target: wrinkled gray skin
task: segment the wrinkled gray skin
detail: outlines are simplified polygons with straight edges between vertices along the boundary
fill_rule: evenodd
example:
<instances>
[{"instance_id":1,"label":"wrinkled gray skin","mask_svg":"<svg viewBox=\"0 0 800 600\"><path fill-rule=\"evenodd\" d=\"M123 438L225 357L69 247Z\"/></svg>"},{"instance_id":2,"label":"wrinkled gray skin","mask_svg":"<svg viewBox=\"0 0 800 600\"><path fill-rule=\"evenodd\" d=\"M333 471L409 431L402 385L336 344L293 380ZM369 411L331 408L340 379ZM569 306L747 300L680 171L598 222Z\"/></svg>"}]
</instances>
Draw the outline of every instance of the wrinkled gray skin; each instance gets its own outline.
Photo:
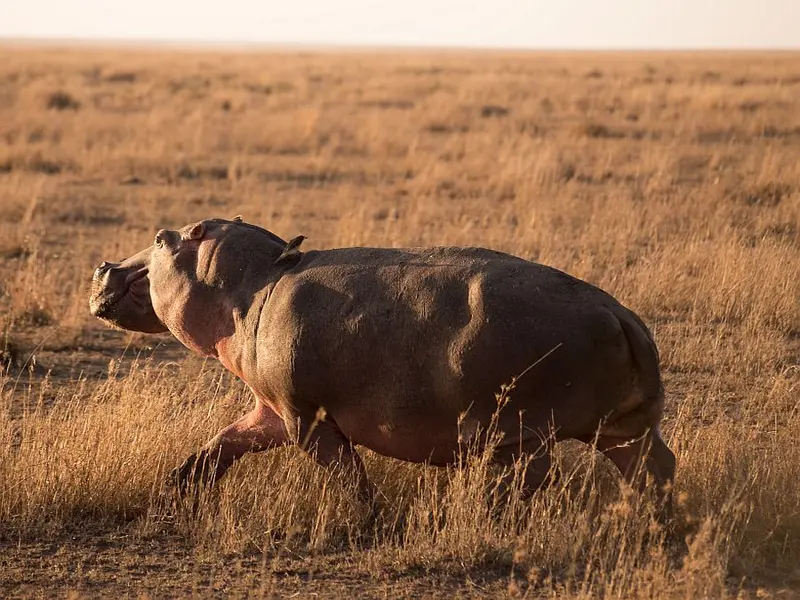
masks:
<instances>
[{"instance_id":1,"label":"wrinkled gray skin","mask_svg":"<svg viewBox=\"0 0 800 600\"><path fill-rule=\"evenodd\" d=\"M119 328L153 333L170 332L189 349L217 359L251 388L256 398L254 410L224 429L171 475L184 492L190 483L213 482L242 454L298 443L324 465L337 465L354 476L364 497L372 496L355 444L401 460L445 465L457 461L460 449L488 424L497 407L496 394L523 371L497 421L504 436L494 455L498 464L508 465L522 454L534 457L526 473L526 486L533 491L546 481L553 442L569 438L595 444L641 489L646 478L633 475L642 461L666 501L676 461L659 434L663 397L656 346L643 321L605 292L558 270L481 248L348 248L300 253L300 237L288 243L270 232L238 220L208 219L176 231L160 230L153 246L117 264L104 263L95 273L90 304L92 314Z\"/></svg>"}]
</instances>

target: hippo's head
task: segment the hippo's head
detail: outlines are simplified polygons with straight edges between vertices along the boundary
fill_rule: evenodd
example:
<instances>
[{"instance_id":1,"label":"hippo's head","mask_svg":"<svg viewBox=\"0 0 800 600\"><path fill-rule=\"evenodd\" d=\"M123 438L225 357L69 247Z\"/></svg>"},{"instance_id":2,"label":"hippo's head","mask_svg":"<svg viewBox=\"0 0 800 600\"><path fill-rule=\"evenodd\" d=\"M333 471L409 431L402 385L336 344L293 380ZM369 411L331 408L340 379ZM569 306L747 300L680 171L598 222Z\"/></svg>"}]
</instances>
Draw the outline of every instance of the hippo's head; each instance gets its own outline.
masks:
<instances>
[{"instance_id":1,"label":"hippo's head","mask_svg":"<svg viewBox=\"0 0 800 600\"><path fill-rule=\"evenodd\" d=\"M244 223L238 217L232 221L221 219L209 219L174 230L161 229L156 235L152 246L118 263L103 262L94 273L89 305L91 314L113 326L128 330L152 333L171 331L181 326L175 322L188 312L201 316L204 310L203 300L213 289L236 288L244 277L257 278L252 268L262 271L270 264L268 256L279 256L287 245L281 238L259 227ZM252 256L258 256L262 259L253 264Z\"/></svg>"}]
</instances>

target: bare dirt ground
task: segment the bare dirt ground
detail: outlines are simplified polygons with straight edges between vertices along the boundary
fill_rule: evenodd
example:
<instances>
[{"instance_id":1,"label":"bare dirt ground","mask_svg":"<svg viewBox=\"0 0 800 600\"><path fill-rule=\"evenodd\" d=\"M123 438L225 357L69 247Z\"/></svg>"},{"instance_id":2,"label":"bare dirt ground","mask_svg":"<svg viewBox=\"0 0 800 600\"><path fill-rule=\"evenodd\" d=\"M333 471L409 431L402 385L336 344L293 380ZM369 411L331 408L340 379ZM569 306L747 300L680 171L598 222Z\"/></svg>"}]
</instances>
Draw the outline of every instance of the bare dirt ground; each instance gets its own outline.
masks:
<instances>
[{"instance_id":1,"label":"bare dirt ground","mask_svg":"<svg viewBox=\"0 0 800 600\"><path fill-rule=\"evenodd\" d=\"M0 594L4 597L208 596L353 597L637 597L795 597L800 584L800 297L800 56L792 54L702 54L294 53L251 54L83 49L0 48ZM223 425L248 408L244 387L217 365L192 356L172 339L107 330L87 314L88 283L96 265L143 249L161 227L179 227L204 217L240 215L286 238L306 234L306 247L449 245L484 245L558 267L606 289L645 318L659 343L668 396L664 430L679 459L680 534L671 536L653 524L647 500L629 495L609 468L585 449L564 445L562 460L572 477L528 501L496 505L487 496L488 469L441 471L366 454L368 472L387 496L376 522L309 460L289 450L244 459L197 511L166 511L157 497L163 475Z\"/></svg>"}]
</instances>

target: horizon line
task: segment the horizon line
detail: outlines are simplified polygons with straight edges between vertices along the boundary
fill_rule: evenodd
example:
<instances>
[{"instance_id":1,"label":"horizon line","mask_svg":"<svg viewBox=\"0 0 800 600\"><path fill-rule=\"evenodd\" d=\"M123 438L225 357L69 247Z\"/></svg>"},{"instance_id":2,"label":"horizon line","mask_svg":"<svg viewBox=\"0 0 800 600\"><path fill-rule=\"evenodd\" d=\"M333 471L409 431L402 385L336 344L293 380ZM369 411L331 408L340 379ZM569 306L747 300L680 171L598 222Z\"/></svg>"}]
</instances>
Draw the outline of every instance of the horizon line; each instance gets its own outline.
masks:
<instances>
[{"instance_id":1,"label":"horizon line","mask_svg":"<svg viewBox=\"0 0 800 600\"><path fill-rule=\"evenodd\" d=\"M58 37L54 36L32 37L5 37L0 34L0 46L5 47L11 46L56 48L66 46L75 49L98 49L104 47L141 50L166 48L179 51L208 50L235 52L318 52L323 53L374 52L384 53L397 52L426 53L431 52L534 53L676 53L730 54L759 52L774 53L787 53L800 52L800 44L796 46L620 46L518 46L483 45L466 46L458 45L423 45L399 43L375 44L358 43L346 44L331 42L276 42L252 40L207 40L192 38L120 38Z\"/></svg>"}]
</instances>

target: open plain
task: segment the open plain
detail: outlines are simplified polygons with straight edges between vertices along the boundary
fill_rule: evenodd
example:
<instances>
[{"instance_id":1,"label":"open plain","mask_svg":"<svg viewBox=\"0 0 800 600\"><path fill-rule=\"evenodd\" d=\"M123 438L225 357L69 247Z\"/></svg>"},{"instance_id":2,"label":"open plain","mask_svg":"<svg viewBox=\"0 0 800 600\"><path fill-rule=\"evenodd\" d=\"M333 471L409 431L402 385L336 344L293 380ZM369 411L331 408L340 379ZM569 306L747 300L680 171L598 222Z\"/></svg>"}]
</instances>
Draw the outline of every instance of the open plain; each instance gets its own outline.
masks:
<instances>
[{"instance_id":1,"label":"open plain","mask_svg":"<svg viewBox=\"0 0 800 600\"><path fill-rule=\"evenodd\" d=\"M608 54L220 52L12 47L0 48L0 597L569 597L796 597L800 591L800 56L793 54ZM494 497L486 453L471 456L469 470L440 470L364 453L368 472L383 493L375 518L327 473L292 448L244 458L196 508L165 506L158 493L167 472L251 404L245 387L216 363L191 355L171 338L109 330L88 315L87 299L92 270L104 259L122 258L150 244L155 232L207 217L238 215L287 239L304 233L304 247L458 245L488 246L560 268L609 291L646 320L659 345L667 395L664 435L677 456L678 525L669 533L655 524L648 499L629 493L607 461L576 442L558 448L562 480L530 499Z\"/></svg>"}]
</instances>

